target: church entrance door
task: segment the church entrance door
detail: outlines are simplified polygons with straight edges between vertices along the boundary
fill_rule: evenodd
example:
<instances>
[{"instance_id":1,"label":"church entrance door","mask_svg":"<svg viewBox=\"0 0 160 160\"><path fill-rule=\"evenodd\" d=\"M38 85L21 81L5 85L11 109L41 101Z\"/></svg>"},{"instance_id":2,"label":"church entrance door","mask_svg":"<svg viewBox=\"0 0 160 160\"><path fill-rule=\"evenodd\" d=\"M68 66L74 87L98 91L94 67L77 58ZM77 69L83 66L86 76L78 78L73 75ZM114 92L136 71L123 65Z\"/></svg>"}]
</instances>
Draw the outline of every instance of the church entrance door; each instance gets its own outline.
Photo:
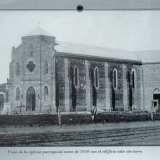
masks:
<instances>
[{"instance_id":1,"label":"church entrance door","mask_svg":"<svg viewBox=\"0 0 160 160\"><path fill-rule=\"evenodd\" d=\"M35 101L36 96L35 95L35 91L33 87L29 87L27 91L26 98L26 111L35 111L36 99Z\"/></svg>"}]
</instances>

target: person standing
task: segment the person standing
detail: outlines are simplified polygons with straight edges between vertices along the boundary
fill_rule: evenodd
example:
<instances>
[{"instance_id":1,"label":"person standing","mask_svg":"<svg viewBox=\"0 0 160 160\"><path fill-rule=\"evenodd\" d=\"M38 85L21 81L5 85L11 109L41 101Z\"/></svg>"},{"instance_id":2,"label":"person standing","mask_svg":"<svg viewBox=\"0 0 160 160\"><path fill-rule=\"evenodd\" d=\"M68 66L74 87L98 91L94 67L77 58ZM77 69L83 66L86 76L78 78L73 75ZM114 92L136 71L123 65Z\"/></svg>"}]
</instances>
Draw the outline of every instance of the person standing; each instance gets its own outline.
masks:
<instances>
[{"instance_id":1,"label":"person standing","mask_svg":"<svg viewBox=\"0 0 160 160\"><path fill-rule=\"evenodd\" d=\"M98 107L94 106L92 108L92 120L95 124L96 122L96 118L97 112L97 108Z\"/></svg>"}]
</instances>

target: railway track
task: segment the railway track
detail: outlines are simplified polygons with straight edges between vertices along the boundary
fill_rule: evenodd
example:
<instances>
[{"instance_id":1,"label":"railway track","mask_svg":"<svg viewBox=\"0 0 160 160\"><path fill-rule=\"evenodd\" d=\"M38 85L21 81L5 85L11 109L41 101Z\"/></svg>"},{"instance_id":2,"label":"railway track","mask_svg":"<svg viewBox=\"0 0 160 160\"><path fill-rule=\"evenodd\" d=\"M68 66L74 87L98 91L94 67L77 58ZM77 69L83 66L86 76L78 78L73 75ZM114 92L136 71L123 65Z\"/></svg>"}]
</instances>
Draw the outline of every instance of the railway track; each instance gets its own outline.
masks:
<instances>
[{"instance_id":1,"label":"railway track","mask_svg":"<svg viewBox=\"0 0 160 160\"><path fill-rule=\"evenodd\" d=\"M160 140L160 126L153 126L148 127L136 128L132 128L101 130L84 131L66 132L52 132L44 133L16 134L1 134L0 137L0 146L107 146L138 145L155 145L151 143L156 140L154 139ZM155 142L158 143L158 141ZM159 144L154 144L157 145Z\"/></svg>"}]
</instances>

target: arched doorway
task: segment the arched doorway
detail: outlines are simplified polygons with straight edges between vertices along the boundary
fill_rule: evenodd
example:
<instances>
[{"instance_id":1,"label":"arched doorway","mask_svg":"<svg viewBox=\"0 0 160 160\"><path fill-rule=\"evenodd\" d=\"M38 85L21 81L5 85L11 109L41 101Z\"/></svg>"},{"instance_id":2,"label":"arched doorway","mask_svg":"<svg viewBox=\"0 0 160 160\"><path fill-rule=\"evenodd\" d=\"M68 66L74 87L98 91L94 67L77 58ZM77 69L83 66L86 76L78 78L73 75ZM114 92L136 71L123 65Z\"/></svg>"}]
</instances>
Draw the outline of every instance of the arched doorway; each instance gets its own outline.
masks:
<instances>
[{"instance_id":1,"label":"arched doorway","mask_svg":"<svg viewBox=\"0 0 160 160\"><path fill-rule=\"evenodd\" d=\"M36 99L35 92L35 91L33 87L29 87L26 94L26 111L35 111L36 100L35 97Z\"/></svg>"}]
</instances>

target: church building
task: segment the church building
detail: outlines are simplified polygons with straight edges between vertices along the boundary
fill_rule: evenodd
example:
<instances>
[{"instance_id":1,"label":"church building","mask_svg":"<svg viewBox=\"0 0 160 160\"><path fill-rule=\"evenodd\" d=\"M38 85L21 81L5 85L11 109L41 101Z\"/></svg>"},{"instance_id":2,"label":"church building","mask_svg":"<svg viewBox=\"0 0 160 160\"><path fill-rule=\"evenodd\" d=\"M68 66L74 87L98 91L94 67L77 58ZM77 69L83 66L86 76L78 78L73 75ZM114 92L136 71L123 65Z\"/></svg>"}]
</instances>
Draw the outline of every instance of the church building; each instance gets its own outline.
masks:
<instances>
[{"instance_id":1,"label":"church building","mask_svg":"<svg viewBox=\"0 0 160 160\"><path fill-rule=\"evenodd\" d=\"M93 106L97 107L98 111L104 111L108 112L115 111L150 111L152 107L157 107L158 111L160 104L160 60L159 51L149 51L137 52L92 46L83 45L57 41L55 37L46 32L42 28L38 28L22 37L22 43L17 47L12 47L12 59L10 63L10 73L8 90L9 102L11 106L13 114L21 112L21 114L44 114L62 112L90 112Z\"/></svg>"}]
</instances>

